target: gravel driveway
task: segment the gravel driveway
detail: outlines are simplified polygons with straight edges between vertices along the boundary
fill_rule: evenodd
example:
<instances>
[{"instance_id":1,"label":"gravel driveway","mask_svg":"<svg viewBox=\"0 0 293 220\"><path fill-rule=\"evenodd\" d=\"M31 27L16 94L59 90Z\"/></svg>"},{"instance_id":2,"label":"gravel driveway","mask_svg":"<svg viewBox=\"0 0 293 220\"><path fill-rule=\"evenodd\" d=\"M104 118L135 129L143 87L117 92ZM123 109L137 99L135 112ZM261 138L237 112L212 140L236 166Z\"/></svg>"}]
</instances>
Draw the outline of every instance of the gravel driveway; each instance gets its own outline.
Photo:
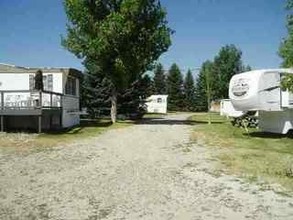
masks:
<instances>
[{"instance_id":1,"label":"gravel driveway","mask_svg":"<svg viewBox=\"0 0 293 220\"><path fill-rule=\"evenodd\" d=\"M273 192L260 190L257 186L246 183L235 177L224 175L217 176L210 172L214 162L213 153L199 144L189 144L189 134L194 127L184 123L185 115L171 115L162 120L145 121L144 123L122 129L112 130L98 137L47 150L25 154L0 154L0 219L86 219L90 220L99 219L177 219L181 220L212 219L228 219L232 220L249 219L293 219L293 199Z\"/></svg>"}]
</instances>

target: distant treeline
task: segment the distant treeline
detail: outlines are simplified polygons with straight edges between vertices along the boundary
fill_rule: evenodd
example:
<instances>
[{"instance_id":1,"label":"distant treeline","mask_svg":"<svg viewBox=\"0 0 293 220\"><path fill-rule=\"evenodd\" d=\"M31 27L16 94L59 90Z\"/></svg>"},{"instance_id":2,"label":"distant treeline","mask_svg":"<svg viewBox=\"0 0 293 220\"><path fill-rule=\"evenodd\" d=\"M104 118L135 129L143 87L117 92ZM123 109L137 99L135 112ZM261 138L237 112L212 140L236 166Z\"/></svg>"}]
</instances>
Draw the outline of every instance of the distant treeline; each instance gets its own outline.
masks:
<instances>
[{"instance_id":1,"label":"distant treeline","mask_svg":"<svg viewBox=\"0 0 293 220\"><path fill-rule=\"evenodd\" d=\"M230 78L235 74L252 69L248 66L244 66L241 58L242 54L241 50L232 45L228 45L221 48L219 52L212 61L208 60L203 63L198 75L193 75L192 71L182 72L176 63L172 64L169 70L165 70L162 64L158 63L154 68L152 72L148 72L141 77L127 89L118 95L118 114L129 114L137 111L147 97L153 94L165 94L169 95L168 100L168 111L207 111L208 107L208 102L212 100L218 100L224 98L228 98L228 90ZM88 108L89 112L93 115L109 110L111 105L110 101L111 83L104 75L99 74L87 73L82 84L82 105Z\"/></svg>"}]
</instances>

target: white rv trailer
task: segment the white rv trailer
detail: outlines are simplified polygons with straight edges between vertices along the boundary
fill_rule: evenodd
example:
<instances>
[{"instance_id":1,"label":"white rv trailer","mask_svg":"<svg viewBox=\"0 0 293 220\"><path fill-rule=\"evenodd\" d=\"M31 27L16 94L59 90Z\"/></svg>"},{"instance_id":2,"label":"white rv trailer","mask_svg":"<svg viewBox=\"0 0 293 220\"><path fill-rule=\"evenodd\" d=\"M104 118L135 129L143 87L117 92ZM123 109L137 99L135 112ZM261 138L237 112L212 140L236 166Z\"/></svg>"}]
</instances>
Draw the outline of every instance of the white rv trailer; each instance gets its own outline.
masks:
<instances>
[{"instance_id":1,"label":"white rv trailer","mask_svg":"<svg viewBox=\"0 0 293 220\"><path fill-rule=\"evenodd\" d=\"M9 128L16 129L33 129L37 128L40 133L42 128L47 130L54 129L67 128L79 124L79 81L82 76L81 72L75 69L69 68L30 68L4 64L0 64L0 122L2 131ZM35 90L35 75L38 70L42 70L43 90Z\"/></svg>"},{"instance_id":2,"label":"white rv trailer","mask_svg":"<svg viewBox=\"0 0 293 220\"><path fill-rule=\"evenodd\" d=\"M241 111L259 111L259 125L260 129L266 132L286 134L289 130L293 129L293 94L287 91L282 91L280 84L283 74L293 74L293 69L265 69L261 70L256 70L234 75L230 81L229 92L229 96L235 109Z\"/></svg>"},{"instance_id":3,"label":"white rv trailer","mask_svg":"<svg viewBox=\"0 0 293 220\"><path fill-rule=\"evenodd\" d=\"M167 112L167 101L168 95L153 95L149 97L146 100L147 112L150 113L159 113L166 114Z\"/></svg>"}]
</instances>

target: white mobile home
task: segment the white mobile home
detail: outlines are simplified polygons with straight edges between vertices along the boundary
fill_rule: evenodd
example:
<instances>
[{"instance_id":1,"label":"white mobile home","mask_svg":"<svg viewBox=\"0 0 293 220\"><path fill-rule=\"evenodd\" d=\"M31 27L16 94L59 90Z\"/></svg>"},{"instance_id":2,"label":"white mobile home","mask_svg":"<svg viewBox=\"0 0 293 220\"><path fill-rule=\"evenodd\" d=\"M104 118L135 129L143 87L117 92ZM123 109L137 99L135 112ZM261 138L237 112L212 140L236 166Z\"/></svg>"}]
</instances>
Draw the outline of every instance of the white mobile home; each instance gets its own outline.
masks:
<instances>
[{"instance_id":1,"label":"white mobile home","mask_svg":"<svg viewBox=\"0 0 293 220\"><path fill-rule=\"evenodd\" d=\"M149 113L159 113L166 114L167 112L167 101L168 95L152 95L146 99L147 111Z\"/></svg>"},{"instance_id":2,"label":"white mobile home","mask_svg":"<svg viewBox=\"0 0 293 220\"><path fill-rule=\"evenodd\" d=\"M293 129L293 94L287 91L282 91L280 85L281 79L284 74L293 74L293 69L267 69L263 70L256 70L234 75L230 81L229 92L229 96L235 109L241 111L259 111L259 127L264 131L269 132L286 134L289 130Z\"/></svg>"},{"instance_id":3,"label":"white mobile home","mask_svg":"<svg viewBox=\"0 0 293 220\"><path fill-rule=\"evenodd\" d=\"M81 72L75 69L69 68L32 68L20 67L4 64L0 64L0 104L1 130L10 129L37 129L38 133L43 129L47 130L54 129L67 128L79 124L79 114L80 110L79 101L79 83L82 76ZM43 89L36 89L36 72L40 70L42 74L41 79L43 83Z\"/></svg>"}]
</instances>

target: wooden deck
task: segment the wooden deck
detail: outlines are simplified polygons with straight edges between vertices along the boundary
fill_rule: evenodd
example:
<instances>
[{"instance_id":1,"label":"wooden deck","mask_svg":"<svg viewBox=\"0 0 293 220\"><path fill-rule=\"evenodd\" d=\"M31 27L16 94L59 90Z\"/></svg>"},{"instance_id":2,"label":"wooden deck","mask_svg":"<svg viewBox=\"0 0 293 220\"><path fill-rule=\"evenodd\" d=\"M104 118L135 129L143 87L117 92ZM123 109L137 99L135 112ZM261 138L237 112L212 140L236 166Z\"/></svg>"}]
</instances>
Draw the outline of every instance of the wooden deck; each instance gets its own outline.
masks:
<instances>
[{"instance_id":1,"label":"wooden deck","mask_svg":"<svg viewBox=\"0 0 293 220\"><path fill-rule=\"evenodd\" d=\"M4 129L4 116L34 116L38 117L38 132L41 132L42 122L42 117L44 114L49 115L55 113L59 114L62 118L62 104L63 94L49 91L24 90L14 90L6 91L0 90L0 128L2 132ZM60 123L62 119L61 117Z\"/></svg>"}]
</instances>

